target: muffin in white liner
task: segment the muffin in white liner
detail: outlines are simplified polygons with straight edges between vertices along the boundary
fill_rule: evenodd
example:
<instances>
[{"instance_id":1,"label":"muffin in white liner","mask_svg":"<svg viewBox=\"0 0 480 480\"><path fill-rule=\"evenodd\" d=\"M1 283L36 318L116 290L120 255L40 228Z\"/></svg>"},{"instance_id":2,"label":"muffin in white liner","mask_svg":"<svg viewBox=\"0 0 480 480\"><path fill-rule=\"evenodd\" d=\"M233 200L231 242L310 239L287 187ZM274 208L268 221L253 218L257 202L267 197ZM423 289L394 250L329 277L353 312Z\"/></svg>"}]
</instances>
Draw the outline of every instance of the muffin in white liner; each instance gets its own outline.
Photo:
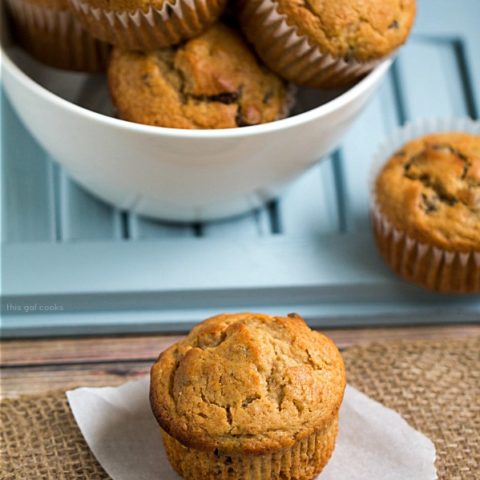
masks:
<instances>
[{"instance_id":1,"label":"muffin in white liner","mask_svg":"<svg viewBox=\"0 0 480 480\"><path fill-rule=\"evenodd\" d=\"M101 0L68 0L74 13L90 33L97 38L121 48L129 50L151 50L171 46L198 35L215 22L224 11L226 4L226 0L163 0L152 0L147 7L123 9L119 7L114 9L110 7L108 2Z\"/></svg>"},{"instance_id":2,"label":"muffin in white liner","mask_svg":"<svg viewBox=\"0 0 480 480\"><path fill-rule=\"evenodd\" d=\"M240 24L246 36L264 62L275 72L286 79L300 85L318 88L334 88L351 84L368 73L381 62L391 56L400 45L406 40L415 16L415 0L410 0L404 12L405 18L400 38L387 39L384 45L368 54L364 54L368 47L362 46L357 49L363 53L358 58L351 52L339 52L335 54L312 38L312 31L306 24L312 25L312 18L292 18L292 11L287 11L284 5L295 5L297 3L278 0L239 0L238 9ZM349 16L344 10L344 2L340 2L337 13L341 16ZM358 43L374 45L378 43L374 37L367 42L364 36ZM372 37L377 34L377 27L371 26ZM377 19L385 17L384 12L378 12ZM358 25L367 20L358 18ZM398 20L393 20L392 24L399 26ZM356 16L355 9L350 9L350 13ZM331 35L333 39L337 36L337 32ZM306 6L304 11L309 12ZM352 19L353 25L356 19Z\"/></svg>"},{"instance_id":3,"label":"muffin in white liner","mask_svg":"<svg viewBox=\"0 0 480 480\"><path fill-rule=\"evenodd\" d=\"M15 35L23 48L39 61L53 67L68 70L91 72L105 71L110 48L108 44L102 42L91 36L69 10L67 0L52 0L48 1L28 0L6 0L6 4L13 20L15 31Z\"/></svg>"},{"instance_id":4,"label":"muffin in white liner","mask_svg":"<svg viewBox=\"0 0 480 480\"><path fill-rule=\"evenodd\" d=\"M480 293L480 148L477 153L477 137L480 146L480 122L467 119L448 119L444 120L423 120L408 125L394 133L390 139L382 145L374 158L371 185L371 208L373 229L377 245L387 264L398 274L408 280L433 290L445 293ZM379 178L383 174L382 182L387 181L386 170L388 166L398 171L402 168L413 178L412 185L407 185L404 196L394 193L396 187L392 182L390 194L384 194L389 189L384 185L379 196ZM472 157L466 156L464 152L445 144L448 135L455 135L455 132L475 137ZM455 181L465 180L465 189L457 190L460 200L451 197L452 184L442 185L438 178L440 174L449 181L453 179L444 167L449 161L455 171L461 172L461 176L454 177ZM445 215L445 226L451 225L451 229L439 230L420 227L421 215ZM460 225L456 217L460 210L468 211L470 223ZM414 150L421 145L409 146L410 142L426 136L423 140L424 149L420 152ZM423 160L429 155L438 158L438 168L432 170L431 159ZM393 215L391 206L399 197L403 200L396 210L398 214ZM457 229L469 232L467 237L459 240ZM462 140L457 134L456 142ZM412 149L405 153L405 147ZM392 173L388 178L395 178Z\"/></svg>"}]
</instances>

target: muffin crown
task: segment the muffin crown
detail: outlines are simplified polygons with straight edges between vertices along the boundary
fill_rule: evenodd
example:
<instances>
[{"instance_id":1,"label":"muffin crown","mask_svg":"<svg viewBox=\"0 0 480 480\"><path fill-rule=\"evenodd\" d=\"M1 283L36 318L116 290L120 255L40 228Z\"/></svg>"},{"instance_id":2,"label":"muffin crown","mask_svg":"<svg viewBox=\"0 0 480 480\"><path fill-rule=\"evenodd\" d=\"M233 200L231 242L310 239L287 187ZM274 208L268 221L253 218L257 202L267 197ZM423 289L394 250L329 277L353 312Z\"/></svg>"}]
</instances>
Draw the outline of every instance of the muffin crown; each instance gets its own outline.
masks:
<instances>
[{"instance_id":1,"label":"muffin crown","mask_svg":"<svg viewBox=\"0 0 480 480\"><path fill-rule=\"evenodd\" d=\"M342 358L333 342L321 334L310 329L301 317L293 314L288 317L272 317L265 315L244 313L235 315L222 315L206 320L191 331L187 338L163 352L151 370L151 402L154 413L162 428L185 446L207 450L231 451L258 454L292 445L297 441L330 425L332 418L337 415L343 396L345 385L345 373Z\"/></svg>"},{"instance_id":2,"label":"muffin crown","mask_svg":"<svg viewBox=\"0 0 480 480\"><path fill-rule=\"evenodd\" d=\"M415 16L416 8L415 0L365 0L361 1L343 0L274 0L278 5L278 11L286 15L290 24L295 25L298 31L307 36L312 44L318 45L324 53L328 53L336 58L353 59L360 61L365 61L385 57L405 42L412 27Z\"/></svg>"},{"instance_id":3,"label":"muffin crown","mask_svg":"<svg viewBox=\"0 0 480 480\"><path fill-rule=\"evenodd\" d=\"M289 99L285 83L260 64L239 35L235 31L221 23L217 23L199 36L175 47L146 52L133 52L114 49L109 70L109 84L113 99L122 119L153 125L174 128L232 128L270 122L285 116Z\"/></svg>"},{"instance_id":4,"label":"muffin crown","mask_svg":"<svg viewBox=\"0 0 480 480\"><path fill-rule=\"evenodd\" d=\"M398 151L387 161L375 183L375 199L377 207L396 228L407 233L413 239L451 251L480 251L480 136L456 132L428 135L410 142Z\"/></svg>"}]
</instances>

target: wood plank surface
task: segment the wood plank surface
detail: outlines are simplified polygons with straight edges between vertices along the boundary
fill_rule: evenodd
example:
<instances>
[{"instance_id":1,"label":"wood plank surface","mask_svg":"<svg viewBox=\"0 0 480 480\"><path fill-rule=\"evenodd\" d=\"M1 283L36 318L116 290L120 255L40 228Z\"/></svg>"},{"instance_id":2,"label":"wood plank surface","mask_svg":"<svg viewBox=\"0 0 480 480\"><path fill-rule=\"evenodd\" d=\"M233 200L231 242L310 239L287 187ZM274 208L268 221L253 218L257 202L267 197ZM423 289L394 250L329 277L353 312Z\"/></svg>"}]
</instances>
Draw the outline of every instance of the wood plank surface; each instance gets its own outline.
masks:
<instances>
[{"instance_id":1,"label":"wood plank surface","mask_svg":"<svg viewBox=\"0 0 480 480\"><path fill-rule=\"evenodd\" d=\"M31 367L2 368L0 372L1 392L0 398L10 398L22 395L31 395L40 394L52 390L62 389L66 390L78 387L85 387L114 386L145 375L149 372L152 362L123 362L119 361L108 363L89 363L69 365L43 365Z\"/></svg>"},{"instance_id":2,"label":"wood plank surface","mask_svg":"<svg viewBox=\"0 0 480 480\"><path fill-rule=\"evenodd\" d=\"M0 398L13 397L24 394L39 394L54 389L68 389L80 386L96 386L117 385L148 373L151 365L160 352L182 337L176 336L144 335L138 336L67 338L28 340L5 340L0 343L1 358L0 379ZM480 334L480 325L452 325L448 326L424 326L393 328L330 329L325 331L342 349L354 345L364 344L376 341L462 338Z\"/></svg>"},{"instance_id":3,"label":"wood plank surface","mask_svg":"<svg viewBox=\"0 0 480 480\"><path fill-rule=\"evenodd\" d=\"M177 336L145 336L100 337L44 339L34 340L6 340L1 343L1 359L0 363L2 367L17 366L51 365L58 364L106 362L115 361L130 361L153 360L162 351L170 345L183 337Z\"/></svg>"}]
</instances>

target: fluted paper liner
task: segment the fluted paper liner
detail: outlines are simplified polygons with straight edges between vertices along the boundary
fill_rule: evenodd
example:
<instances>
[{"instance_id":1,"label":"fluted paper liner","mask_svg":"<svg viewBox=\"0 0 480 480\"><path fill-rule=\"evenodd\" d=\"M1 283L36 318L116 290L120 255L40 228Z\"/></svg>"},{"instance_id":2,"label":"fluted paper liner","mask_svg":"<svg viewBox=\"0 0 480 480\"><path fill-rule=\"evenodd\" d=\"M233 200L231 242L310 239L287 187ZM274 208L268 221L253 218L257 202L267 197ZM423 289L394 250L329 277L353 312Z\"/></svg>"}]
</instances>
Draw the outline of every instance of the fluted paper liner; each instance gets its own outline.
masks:
<instances>
[{"instance_id":1,"label":"fluted paper liner","mask_svg":"<svg viewBox=\"0 0 480 480\"><path fill-rule=\"evenodd\" d=\"M248 39L254 46L258 54L271 70L286 79L300 85L319 88L325 88L349 85L369 72L386 58L364 62L335 58L329 54L323 53L319 47L311 44L306 36L297 31L296 27L287 23L287 16L278 11L279 7L275 0L240 0L239 7L239 17L241 26Z\"/></svg>"},{"instance_id":2,"label":"fluted paper liner","mask_svg":"<svg viewBox=\"0 0 480 480\"><path fill-rule=\"evenodd\" d=\"M202 33L205 29L216 21L225 8L226 0L176 0L175 4L167 1L158 9L151 6L146 9L140 9L129 11L116 11L93 7L84 0L69 0L74 13L92 35L102 40L122 48L130 50L151 50L171 46Z\"/></svg>"},{"instance_id":3,"label":"fluted paper liner","mask_svg":"<svg viewBox=\"0 0 480 480\"><path fill-rule=\"evenodd\" d=\"M15 24L15 33L21 45L36 59L50 66L62 69L79 71L92 72L104 71L106 68L110 46L92 37L68 10L56 10L33 4L29 1L21 0L6 0L10 12Z\"/></svg>"},{"instance_id":4,"label":"fluted paper liner","mask_svg":"<svg viewBox=\"0 0 480 480\"><path fill-rule=\"evenodd\" d=\"M380 147L374 158L370 189L371 203L371 214L374 233L377 245L387 264L398 274L408 280L433 290L445 293L480 293L480 251L460 252L446 250L434 245L421 242L413 238L393 225L382 211L376 197L375 186L376 177L387 160L403 145L416 138L432 133L455 131L469 133L480 134L480 123L467 119L434 119L423 120L407 125L393 134L391 138Z\"/></svg>"},{"instance_id":5,"label":"fluted paper liner","mask_svg":"<svg viewBox=\"0 0 480 480\"><path fill-rule=\"evenodd\" d=\"M166 432L161 430L163 441L168 459L173 467L182 478L189 480L212 478L239 480L263 480L273 478L297 479L304 478L315 478L325 466L332 455L338 430L338 415L336 415L328 427L324 431L316 432L297 442L291 447L259 455L225 454L190 448L184 446Z\"/></svg>"}]
</instances>

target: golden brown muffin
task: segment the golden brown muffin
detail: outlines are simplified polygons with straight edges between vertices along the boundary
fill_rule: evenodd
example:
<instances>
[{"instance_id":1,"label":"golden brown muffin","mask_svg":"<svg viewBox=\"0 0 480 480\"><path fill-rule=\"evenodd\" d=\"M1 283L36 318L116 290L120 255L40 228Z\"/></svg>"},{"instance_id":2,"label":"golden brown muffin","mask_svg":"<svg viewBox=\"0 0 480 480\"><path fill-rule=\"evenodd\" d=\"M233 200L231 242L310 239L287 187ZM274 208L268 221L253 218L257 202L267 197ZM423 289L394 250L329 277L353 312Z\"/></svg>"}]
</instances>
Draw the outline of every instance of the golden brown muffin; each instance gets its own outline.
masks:
<instances>
[{"instance_id":1,"label":"golden brown muffin","mask_svg":"<svg viewBox=\"0 0 480 480\"><path fill-rule=\"evenodd\" d=\"M200 36L187 42L181 46L148 53L114 50L109 69L109 80L111 95L121 118L135 122L165 127L191 129L228 128L269 122L282 117L286 113L287 91L283 82L260 65L236 32L221 24L217 24Z\"/></svg>"},{"instance_id":2,"label":"golden brown muffin","mask_svg":"<svg viewBox=\"0 0 480 480\"><path fill-rule=\"evenodd\" d=\"M405 42L411 29L415 15L415 0L366 0L362 1L348 0L303 0L276 0L280 12L285 13L303 35L308 36L310 42L317 44L323 51L337 58L346 58L364 61L385 57Z\"/></svg>"},{"instance_id":3,"label":"golden brown muffin","mask_svg":"<svg viewBox=\"0 0 480 480\"><path fill-rule=\"evenodd\" d=\"M324 467L333 452L338 425L338 414L345 387L345 372L341 355L332 341L320 333L311 330L300 316L292 314L287 317L273 317L261 314L243 313L212 317L195 327L186 338L163 352L152 368L150 397L153 411L160 425L168 457L176 471L186 479L210 479L223 478L249 480L279 479L304 480L313 479Z\"/></svg>"},{"instance_id":4,"label":"golden brown muffin","mask_svg":"<svg viewBox=\"0 0 480 480\"><path fill-rule=\"evenodd\" d=\"M382 59L387 57L406 41L413 24L416 9L415 0L240 0L240 17L242 28L264 61L274 71L291 81L313 87L333 87L350 83L369 71Z\"/></svg>"},{"instance_id":5,"label":"golden brown muffin","mask_svg":"<svg viewBox=\"0 0 480 480\"><path fill-rule=\"evenodd\" d=\"M72 15L68 8L68 0L6 0L14 23L15 35L22 47L38 60L50 66L68 70L92 72L105 71L109 52L108 45L93 38Z\"/></svg>"},{"instance_id":6,"label":"golden brown muffin","mask_svg":"<svg viewBox=\"0 0 480 480\"><path fill-rule=\"evenodd\" d=\"M374 189L375 207L377 217L374 226L380 249L393 269L408 279L437 290L448 292L452 291L465 292L480 291L480 236L480 135L460 133L437 133L415 139L396 152L386 163L376 180ZM421 259L418 255L418 245L423 245ZM404 240L399 240L399 235L404 235Z\"/></svg>"},{"instance_id":7,"label":"golden brown muffin","mask_svg":"<svg viewBox=\"0 0 480 480\"><path fill-rule=\"evenodd\" d=\"M131 50L152 50L177 44L190 38L197 36L217 21L225 8L227 0L80 0L69 0L73 11L91 34L102 40L124 49Z\"/></svg>"}]
</instances>

